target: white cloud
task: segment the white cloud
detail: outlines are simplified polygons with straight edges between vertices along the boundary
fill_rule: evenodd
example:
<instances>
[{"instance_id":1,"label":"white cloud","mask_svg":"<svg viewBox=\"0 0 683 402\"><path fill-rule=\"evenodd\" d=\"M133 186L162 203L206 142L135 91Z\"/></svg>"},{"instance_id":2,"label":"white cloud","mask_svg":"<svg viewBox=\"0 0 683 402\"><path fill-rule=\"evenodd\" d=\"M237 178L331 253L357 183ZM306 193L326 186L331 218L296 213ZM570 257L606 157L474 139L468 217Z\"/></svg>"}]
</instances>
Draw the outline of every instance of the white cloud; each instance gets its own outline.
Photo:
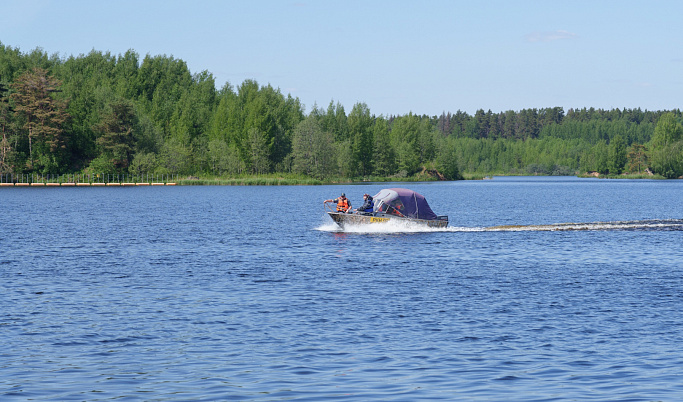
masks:
<instances>
[{"instance_id":1,"label":"white cloud","mask_svg":"<svg viewBox=\"0 0 683 402\"><path fill-rule=\"evenodd\" d=\"M530 33L524 36L527 42L549 42L564 39L572 39L578 37L578 35L574 33L563 30L556 30L558 31L535 32Z\"/></svg>"}]
</instances>

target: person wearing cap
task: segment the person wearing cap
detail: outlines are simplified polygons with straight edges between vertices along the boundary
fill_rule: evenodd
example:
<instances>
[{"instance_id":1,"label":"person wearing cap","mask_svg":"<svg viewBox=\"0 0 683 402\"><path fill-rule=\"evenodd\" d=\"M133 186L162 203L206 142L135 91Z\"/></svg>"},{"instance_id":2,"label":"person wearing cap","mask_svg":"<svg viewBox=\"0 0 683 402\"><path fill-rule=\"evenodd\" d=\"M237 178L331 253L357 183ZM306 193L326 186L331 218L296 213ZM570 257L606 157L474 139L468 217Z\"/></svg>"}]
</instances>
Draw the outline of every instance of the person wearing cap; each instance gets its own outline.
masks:
<instances>
[{"instance_id":1,"label":"person wearing cap","mask_svg":"<svg viewBox=\"0 0 683 402\"><path fill-rule=\"evenodd\" d=\"M364 203L360 208L356 209L357 214L358 213L373 213L374 211L374 204L373 197L366 193L366 194L363 195Z\"/></svg>"},{"instance_id":2,"label":"person wearing cap","mask_svg":"<svg viewBox=\"0 0 683 402\"><path fill-rule=\"evenodd\" d=\"M346 213L351 210L351 202L346 198L345 193L341 193L340 197L333 199L325 200L324 203L326 203L333 202L337 204L336 211L342 213Z\"/></svg>"}]
</instances>

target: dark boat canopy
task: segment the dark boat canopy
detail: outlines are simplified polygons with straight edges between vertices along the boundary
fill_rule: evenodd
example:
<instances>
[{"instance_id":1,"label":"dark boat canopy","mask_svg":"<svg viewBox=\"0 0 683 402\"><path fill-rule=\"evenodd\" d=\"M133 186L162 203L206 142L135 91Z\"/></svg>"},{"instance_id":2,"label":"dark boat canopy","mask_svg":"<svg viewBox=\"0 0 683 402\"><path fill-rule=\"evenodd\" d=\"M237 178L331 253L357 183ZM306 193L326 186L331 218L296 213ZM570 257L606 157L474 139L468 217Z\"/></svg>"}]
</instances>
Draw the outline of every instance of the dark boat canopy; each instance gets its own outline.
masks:
<instances>
[{"instance_id":1,"label":"dark boat canopy","mask_svg":"<svg viewBox=\"0 0 683 402\"><path fill-rule=\"evenodd\" d=\"M407 217L417 219L432 220L437 219L437 215L432 210L429 206L424 196L409 189L397 188L384 189L374 196L374 212L382 212L387 214Z\"/></svg>"}]
</instances>

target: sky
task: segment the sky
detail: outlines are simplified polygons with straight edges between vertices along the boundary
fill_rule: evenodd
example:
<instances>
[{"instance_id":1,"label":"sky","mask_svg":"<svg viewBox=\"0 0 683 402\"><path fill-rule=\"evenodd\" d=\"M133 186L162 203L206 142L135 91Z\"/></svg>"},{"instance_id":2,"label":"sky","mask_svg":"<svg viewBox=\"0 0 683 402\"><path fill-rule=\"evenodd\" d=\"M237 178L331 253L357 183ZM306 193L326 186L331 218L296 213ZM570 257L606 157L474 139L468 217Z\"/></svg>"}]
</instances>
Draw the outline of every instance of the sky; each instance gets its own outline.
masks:
<instances>
[{"instance_id":1,"label":"sky","mask_svg":"<svg viewBox=\"0 0 683 402\"><path fill-rule=\"evenodd\" d=\"M133 49L143 60L146 55L165 55L184 60L193 74L206 70L214 76L218 89L228 84L236 88L247 79L278 88L283 94L298 98L308 114L315 106L326 109L330 102L343 104L347 115L356 103L365 103L372 114L383 116L413 114L433 116L460 110L473 115L478 109L495 112L549 107L580 108L669 110L683 107L683 1L539 0L437 0L413 1L241 0L206 1L154 0L0 0L0 43L27 53L37 48L63 58L88 54L92 50L119 55Z\"/></svg>"}]
</instances>

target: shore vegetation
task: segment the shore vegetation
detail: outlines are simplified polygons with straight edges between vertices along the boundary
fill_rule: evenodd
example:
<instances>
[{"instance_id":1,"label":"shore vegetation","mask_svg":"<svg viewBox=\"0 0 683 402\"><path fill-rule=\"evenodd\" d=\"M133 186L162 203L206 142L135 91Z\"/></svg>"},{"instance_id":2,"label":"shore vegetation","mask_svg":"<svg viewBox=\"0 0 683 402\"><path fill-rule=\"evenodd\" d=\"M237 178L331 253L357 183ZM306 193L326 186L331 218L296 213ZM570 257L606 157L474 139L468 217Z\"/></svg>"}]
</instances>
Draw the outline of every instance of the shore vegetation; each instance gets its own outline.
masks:
<instances>
[{"instance_id":1,"label":"shore vegetation","mask_svg":"<svg viewBox=\"0 0 683 402\"><path fill-rule=\"evenodd\" d=\"M596 175L603 177L683 178L683 116L680 110L603 109L550 107L497 112L481 109L471 115L460 110L432 115L375 115L368 104L359 101L349 110L333 99L326 105L304 105L296 98L269 84L262 85L254 80L225 84L219 89L210 71L190 72L185 61L164 55L142 57L132 50L118 55L97 51L70 57L50 56L39 48L26 53L0 42L0 175L17 175L171 175L182 177L181 184L298 184L475 179L499 175Z\"/></svg>"}]
</instances>

